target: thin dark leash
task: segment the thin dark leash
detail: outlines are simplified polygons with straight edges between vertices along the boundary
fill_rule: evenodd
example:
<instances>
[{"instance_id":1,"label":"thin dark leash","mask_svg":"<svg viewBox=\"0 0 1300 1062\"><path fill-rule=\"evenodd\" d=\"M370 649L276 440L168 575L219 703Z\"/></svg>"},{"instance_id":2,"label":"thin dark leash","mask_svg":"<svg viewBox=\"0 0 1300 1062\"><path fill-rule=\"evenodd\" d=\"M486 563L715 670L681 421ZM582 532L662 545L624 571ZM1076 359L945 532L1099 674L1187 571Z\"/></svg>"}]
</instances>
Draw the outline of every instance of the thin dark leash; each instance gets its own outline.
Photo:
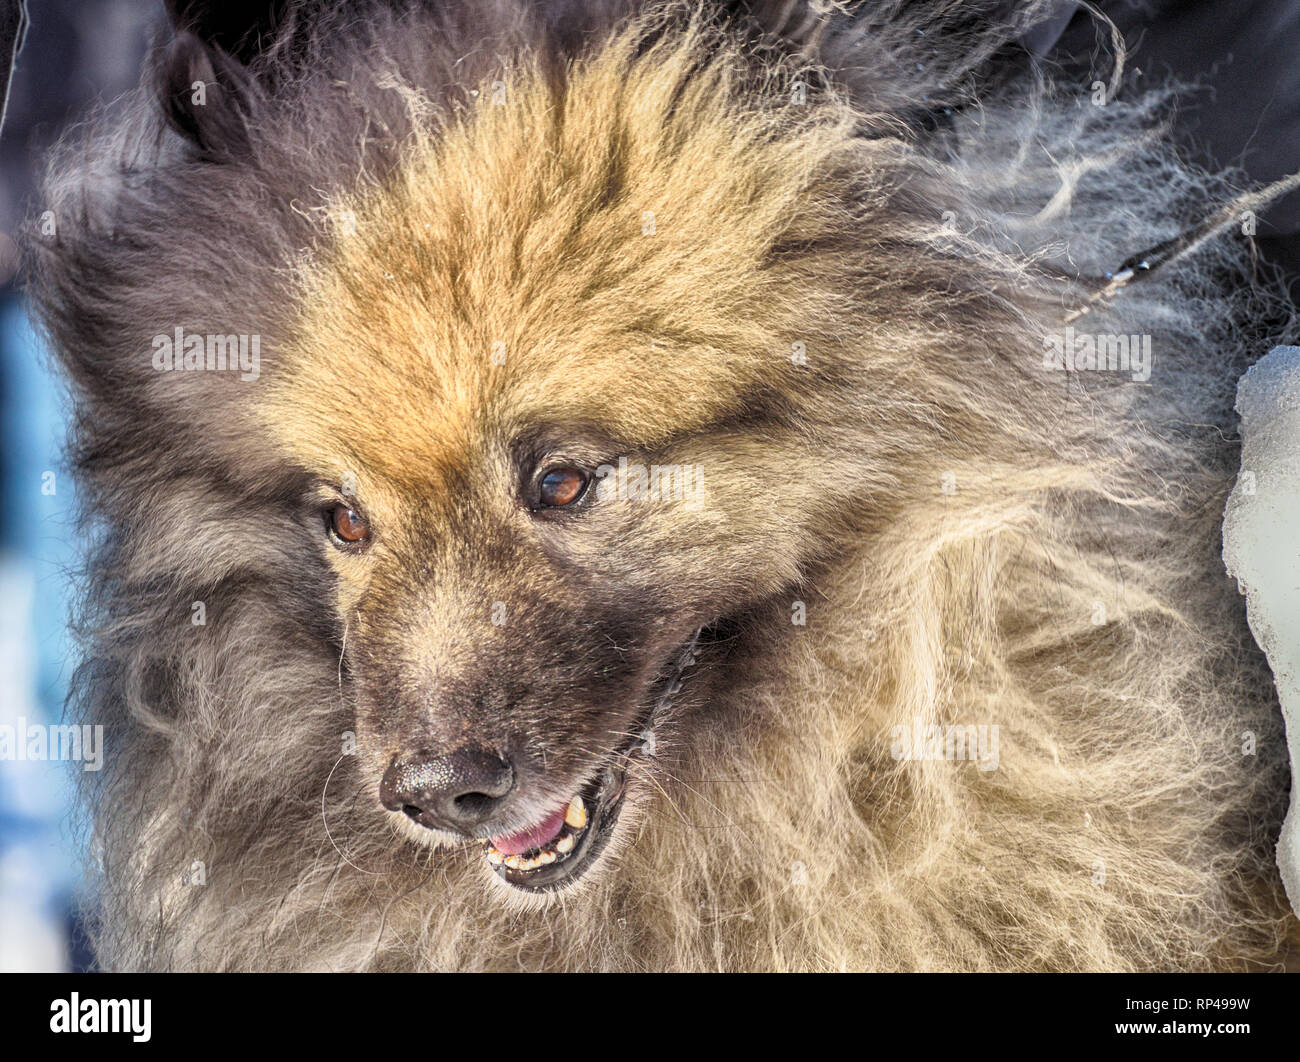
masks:
<instances>
[{"instance_id":1,"label":"thin dark leash","mask_svg":"<svg viewBox=\"0 0 1300 1062\"><path fill-rule=\"evenodd\" d=\"M1247 211L1256 211L1300 187L1300 172L1281 179L1257 191L1244 194L1218 209L1196 225L1177 236L1129 256L1115 270L1100 277L1075 277L1093 287L1083 304L1070 311L1062 321L1067 324L1079 319L1100 305L1105 305L1131 284L1148 279L1158 271L1186 257L1230 226L1240 221Z\"/></svg>"}]
</instances>

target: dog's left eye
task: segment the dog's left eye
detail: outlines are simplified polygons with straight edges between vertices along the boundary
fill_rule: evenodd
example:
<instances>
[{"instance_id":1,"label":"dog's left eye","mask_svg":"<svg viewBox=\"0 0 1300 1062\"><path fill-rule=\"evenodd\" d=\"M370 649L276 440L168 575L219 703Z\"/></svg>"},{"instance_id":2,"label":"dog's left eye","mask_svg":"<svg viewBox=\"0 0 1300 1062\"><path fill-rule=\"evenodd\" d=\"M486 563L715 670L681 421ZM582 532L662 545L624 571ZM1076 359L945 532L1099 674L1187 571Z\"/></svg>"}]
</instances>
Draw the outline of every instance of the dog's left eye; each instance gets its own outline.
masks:
<instances>
[{"instance_id":1,"label":"dog's left eye","mask_svg":"<svg viewBox=\"0 0 1300 1062\"><path fill-rule=\"evenodd\" d=\"M354 509L344 504L340 504L333 507L327 514L327 523L332 536L342 545L354 546L367 540L370 535L370 528L364 517Z\"/></svg>"},{"instance_id":2,"label":"dog's left eye","mask_svg":"<svg viewBox=\"0 0 1300 1062\"><path fill-rule=\"evenodd\" d=\"M576 468L562 467L549 470L542 478L539 487L539 504L545 507L562 507L573 503L581 496L589 481L588 474Z\"/></svg>"}]
</instances>

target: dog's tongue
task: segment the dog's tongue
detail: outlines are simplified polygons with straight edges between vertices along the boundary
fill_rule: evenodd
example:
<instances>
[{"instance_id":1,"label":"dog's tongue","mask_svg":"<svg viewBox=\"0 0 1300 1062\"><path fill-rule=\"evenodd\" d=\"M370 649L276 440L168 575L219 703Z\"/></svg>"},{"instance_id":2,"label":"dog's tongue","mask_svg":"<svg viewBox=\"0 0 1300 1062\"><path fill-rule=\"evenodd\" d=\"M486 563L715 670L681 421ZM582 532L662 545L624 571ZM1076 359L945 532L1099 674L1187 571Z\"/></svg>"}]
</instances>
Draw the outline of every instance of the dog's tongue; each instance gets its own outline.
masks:
<instances>
[{"instance_id":1,"label":"dog's tongue","mask_svg":"<svg viewBox=\"0 0 1300 1062\"><path fill-rule=\"evenodd\" d=\"M559 834L565 822L565 810L561 809L536 826L515 834L492 838L490 843L504 855L519 855L547 844Z\"/></svg>"}]
</instances>

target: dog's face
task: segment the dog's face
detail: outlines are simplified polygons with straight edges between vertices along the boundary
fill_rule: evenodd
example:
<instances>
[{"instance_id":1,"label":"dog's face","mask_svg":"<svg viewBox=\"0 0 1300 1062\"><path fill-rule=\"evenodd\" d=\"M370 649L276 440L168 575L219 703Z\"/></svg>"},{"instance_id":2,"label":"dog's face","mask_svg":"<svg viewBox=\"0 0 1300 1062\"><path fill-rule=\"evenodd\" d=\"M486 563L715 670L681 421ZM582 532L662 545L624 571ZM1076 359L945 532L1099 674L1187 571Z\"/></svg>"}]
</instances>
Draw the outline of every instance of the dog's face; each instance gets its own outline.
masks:
<instances>
[{"instance_id":1,"label":"dog's face","mask_svg":"<svg viewBox=\"0 0 1300 1062\"><path fill-rule=\"evenodd\" d=\"M441 378L428 370L428 353L417 345L372 360L364 336L330 337L329 347L359 352L330 366L329 384L300 373L287 376L278 398L296 414L274 418L298 426L284 439L317 482L302 517L334 572L346 661L355 679L358 737L364 764L385 805L422 841L479 839L501 878L518 888L552 890L577 880L607 846L629 787L645 784L658 714L668 708L698 631L770 591L791 569L790 533L800 520L787 506L798 490L783 491L782 449L749 438L734 424L672 424L674 400L661 401L659 437L627 438L628 401L647 408L658 390L640 391L634 378L641 353L595 359L575 348L570 367L537 384L510 364L527 356L508 348L504 365L493 365L491 346L458 345L445 361L455 372ZM397 356L408 360L405 372L384 364ZM774 485L787 502L771 501ZM325 350L305 355L328 362Z\"/></svg>"},{"instance_id":2,"label":"dog's face","mask_svg":"<svg viewBox=\"0 0 1300 1062\"><path fill-rule=\"evenodd\" d=\"M268 429L314 483L301 522L332 570L346 666L352 676L362 768L403 832L426 843L480 843L498 878L519 889L551 894L583 878L634 816L619 817L630 796L647 789L657 756L673 755L655 736L701 629L754 603L798 577L805 528L815 520L834 484L791 473L807 463L808 441L783 428L770 396L791 393L789 375L807 371L788 356L789 341L770 336L767 361L731 357L730 321L709 292L676 281L673 255L691 253L643 230L638 211L599 221L623 226L588 262L579 248L549 274L540 263L510 272L510 248L536 235L537 218L484 218L469 247L451 235L457 190L434 182L425 197L356 206L355 232L312 268L284 368L269 380ZM606 269L611 255L624 264L626 281L595 287L587 274Z\"/></svg>"}]
</instances>

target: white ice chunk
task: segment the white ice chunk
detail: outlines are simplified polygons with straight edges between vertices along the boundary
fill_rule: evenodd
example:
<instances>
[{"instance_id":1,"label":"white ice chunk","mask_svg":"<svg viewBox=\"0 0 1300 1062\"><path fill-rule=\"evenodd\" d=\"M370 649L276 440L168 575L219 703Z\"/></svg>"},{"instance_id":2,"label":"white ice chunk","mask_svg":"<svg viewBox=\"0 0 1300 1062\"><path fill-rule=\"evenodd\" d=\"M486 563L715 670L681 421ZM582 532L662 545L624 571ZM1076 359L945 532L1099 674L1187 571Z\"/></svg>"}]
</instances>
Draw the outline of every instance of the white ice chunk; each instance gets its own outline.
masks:
<instances>
[{"instance_id":1,"label":"white ice chunk","mask_svg":"<svg viewBox=\"0 0 1300 1062\"><path fill-rule=\"evenodd\" d=\"M1300 347L1277 347L1253 366L1238 383L1236 410L1240 416L1243 443L1239 476L1225 508L1223 557L1228 573L1236 577L1241 591L1246 594L1250 630L1269 660L1279 695L1289 743L1292 780L1289 810L1279 838L1276 858L1292 907L1300 914L1300 815L1296 781L1300 776Z\"/></svg>"}]
</instances>

